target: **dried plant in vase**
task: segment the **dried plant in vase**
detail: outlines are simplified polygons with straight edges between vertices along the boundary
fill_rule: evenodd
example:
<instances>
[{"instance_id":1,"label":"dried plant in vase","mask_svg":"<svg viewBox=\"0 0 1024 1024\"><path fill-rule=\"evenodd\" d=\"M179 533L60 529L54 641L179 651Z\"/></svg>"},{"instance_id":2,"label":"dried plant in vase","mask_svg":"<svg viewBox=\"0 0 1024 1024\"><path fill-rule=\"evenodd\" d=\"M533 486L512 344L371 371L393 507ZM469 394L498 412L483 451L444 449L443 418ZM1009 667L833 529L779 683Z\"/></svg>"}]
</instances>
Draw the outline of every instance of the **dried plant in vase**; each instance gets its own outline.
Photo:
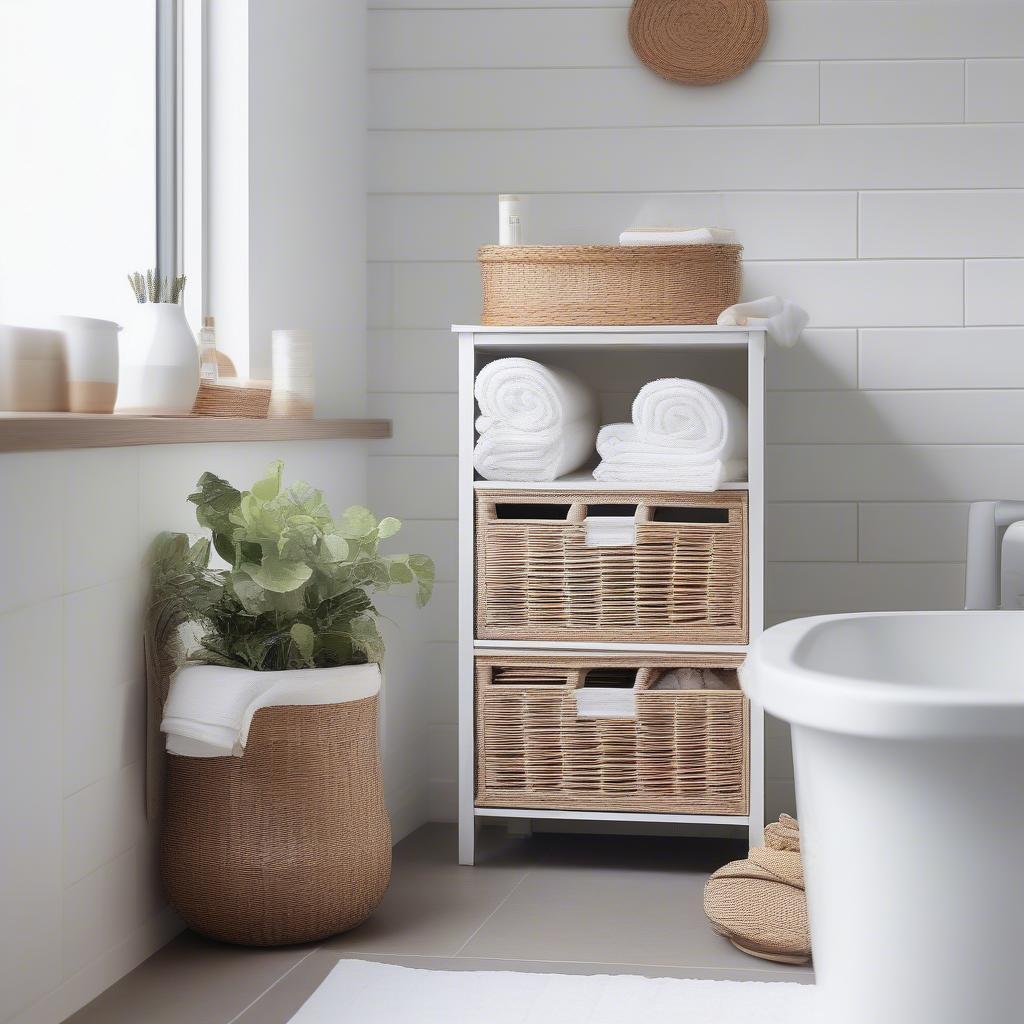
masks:
<instances>
[{"instance_id":1,"label":"dried plant in vase","mask_svg":"<svg viewBox=\"0 0 1024 1024\"><path fill-rule=\"evenodd\" d=\"M129 282L138 303L180 303L187 279L184 274L177 275L169 282L166 276L161 278L157 270L147 269L144 274L139 271L133 272L128 275Z\"/></svg>"}]
</instances>

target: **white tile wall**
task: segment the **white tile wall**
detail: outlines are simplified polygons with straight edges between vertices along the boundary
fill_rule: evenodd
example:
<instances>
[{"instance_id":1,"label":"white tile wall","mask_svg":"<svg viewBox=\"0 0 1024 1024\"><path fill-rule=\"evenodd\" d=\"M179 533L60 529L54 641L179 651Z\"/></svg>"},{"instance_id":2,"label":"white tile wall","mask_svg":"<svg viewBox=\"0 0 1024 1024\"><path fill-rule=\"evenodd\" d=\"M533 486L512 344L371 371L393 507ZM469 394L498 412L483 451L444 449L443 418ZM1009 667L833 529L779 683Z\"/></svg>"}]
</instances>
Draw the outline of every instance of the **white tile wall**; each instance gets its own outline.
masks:
<instances>
[{"instance_id":1,"label":"white tile wall","mask_svg":"<svg viewBox=\"0 0 1024 1024\"><path fill-rule=\"evenodd\" d=\"M773 0L770 40L754 70L725 85L701 90L667 84L638 66L625 38L628 4L613 0L371 0L370 377L374 408L396 416L396 436L370 470L373 499L416 521L423 542L434 540L450 568L455 536L453 414L455 343L444 333L448 323L476 320L480 302L474 250L495 239L495 193L516 192L529 196L528 242L612 242L623 227L664 223L722 223L737 227L746 246L746 294L786 293L807 306L813 322L799 349L769 355L768 552L769 620L840 608L953 607L961 603L966 502L1024 495L1024 236L1019 227L1024 208L1024 4L1007 0ZM453 814L454 644L429 644L434 675L429 737L431 812L444 818ZM768 810L793 808L787 730L775 723L768 738ZM454 606L444 593L431 616L431 636Z\"/></svg>"},{"instance_id":2,"label":"white tile wall","mask_svg":"<svg viewBox=\"0 0 1024 1024\"><path fill-rule=\"evenodd\" d=\"M827 124L938 123L964 121L964 65L962 61L866 61L848 62L821 62L820 121Z\"/></svg>"},{"instance_id":3,"label":"white tile wall","mask_svg":"<svg viewBox=\"0 0 1024 1024\"><path fill-rule=\"evenodd\" d=\"M144 800L145 696L141 641L145 551L159 529L197 531L193 507L184 500L205 468L242 483L256 479L270 458L284 457L288 479L304 478L322 487L332 507L365 501L366 457L362 444L328 441L279 444L199 445L110 450L0 455L0 525L7 539L3 585L0 589L0 760L0 906L0 1022L28 1013L27 1019L57 1019L55 1005L66 1015L97 994L168 938L168 918L158 884L153 827L146 819ZM395 778L420 779L421 767L400 760L419 756L397 747L384 767L392 789L401 789ZM426 783L416 787L395 827L412 827L424 818ZM410 540L431 548L438 522L412 526ZM394 713L409 713L401 701L394 702ZM451 574L451 550L444 570Z\"/></svg>"}]
</instances>

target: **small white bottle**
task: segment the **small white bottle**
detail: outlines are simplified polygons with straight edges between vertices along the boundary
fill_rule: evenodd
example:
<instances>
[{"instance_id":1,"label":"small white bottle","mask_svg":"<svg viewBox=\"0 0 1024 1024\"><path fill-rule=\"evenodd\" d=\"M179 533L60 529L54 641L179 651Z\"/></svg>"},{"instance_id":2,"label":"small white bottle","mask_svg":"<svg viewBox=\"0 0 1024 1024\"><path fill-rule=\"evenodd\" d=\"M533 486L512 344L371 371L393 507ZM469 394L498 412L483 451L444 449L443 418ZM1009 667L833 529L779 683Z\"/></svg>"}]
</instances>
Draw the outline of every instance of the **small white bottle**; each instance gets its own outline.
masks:
<instances>
[{"instance_id":1,"label":"small white bottle","mask_svg":"<svg viewBox=\"0 0 1024 1024\"><path fill-rule=\"evenodd\" d=\"M523 245L521 198L516 195L503 194L498 196L499 222L499 244L505 246Z\"/></svg>"},{"instance_id":2,"label":"small white bottle","mask_svg":"<svg viewBox=\"0 0 1024 1024\"><path fill-rule=\"evenodd\" d=\"M213 316L204 316L203 325L199 333L200 365L200 374L201 380L211 383L216 383L219 378L219 369L217 359L215 320Z\"/></svg>"}]
</instances>

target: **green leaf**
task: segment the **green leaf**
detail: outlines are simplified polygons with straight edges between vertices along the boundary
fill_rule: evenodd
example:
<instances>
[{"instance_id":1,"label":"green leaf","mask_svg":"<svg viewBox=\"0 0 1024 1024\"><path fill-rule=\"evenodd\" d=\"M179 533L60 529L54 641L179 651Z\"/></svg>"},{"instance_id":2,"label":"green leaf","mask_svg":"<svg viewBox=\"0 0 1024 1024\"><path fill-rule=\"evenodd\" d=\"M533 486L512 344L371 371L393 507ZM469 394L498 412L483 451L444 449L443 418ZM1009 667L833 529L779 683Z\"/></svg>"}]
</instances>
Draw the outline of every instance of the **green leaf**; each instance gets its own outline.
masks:
<instances>
[{"instance_id":1,"label":"green leaf","mask_svg":"<svg viewBox=\"0 0 1024 1024\"><path fill-rule=\"evenodd\" d=\"M239 568L256 583L264 589L276 593L287 593L303 586L312 575L311 567L301 562L283 560L274 555L265 555L261 564L245 563Z\"/></svg>"},{"instance_id":2,"label":"green leaf","mask_svg":"<svg viewBox=\"0 0 1024 1024\"><path fill-rule=\"evenodd\" d=\"M237 557L236 547L229 534L218 532L213 532L213 545L218 555L225 561L234 567Z\"/></svg>"},{"instance_id":3,"label":"green leaf","mask_svg":"<svg viewBox=\"0 0 1024 1024\"><path fill-rule=\"evenodd\" d=\"M378 525L376 517L367 508L360 506L352 506L346 509L337 525L338 533L345 538L356 539L362 538L371 534L376 530Z\"/></svg>"},{"instance_id":4,"label":"green leaf","mask_svg":"<svg viewBox=\"0 0 1024 1024\"><path fill-rule=\"evenodd\" d=\"M301 656L307 665L312 665L315 642L315 635L313 630L307 623L296 622L291 627L289 632L292 640L298 649Z\"/></svg>"},{"instance_id":5,"label":"green leaf","mask_svg":"<svg viewBox=\"0 0 1024 1024\"><path fill-rule=\"evenodd\" d=\"M409 556L397 556L389 560L388 566L390 582L401 584L413 583L415 576L409 564Z\"/></svg>"},{"instance_id":6,"label":"green leaf","mask_svg":"<svg viewBox=\"0 0 1024 1024\"><path fill-rule=\"evenodd\" d=\"M326 534L321 538L320 555L320 563L342 563L349 557L349 545L344 538L337 534Z\"/></svg>"},{"instance_id":7,"label":"green leaf","mask_svg":"<svg viewBox=\"0 0 1024 1024\"><path fill-rule=\"evenodd\" d=\"M399 532L402 526L401 521L393 517L384 517L377 526L378 537L381 539L387 539L393 536Z\"/></svg>"},{"instance_id":8,"label":"green leaf","mask_svg":"<svg viewBox=\"0 0 1024 1024\"><path fill-rule=\"evenodd\" d=\"M351 624L351 630L352 642L355 649L363 652L368 662L380 662L383 658L385 651L384 643L379 631L376 620L368 616L362 616L353 620Z\"/></svg>"},{"instance_id":9,"label":"green leaf","mask_svg":"<svg viewBox=\"0 0 1024 1024\"><path fill-rule=\"evenodd\" d=\"M234 488L226 481L212 473L204 472L197 483L198 490L189 495L187 500L196 506L196 515L199 525L212 531L230 534L232 529L230 514L238 507L241 500L241 492Z\"/></svg>"},{"instance_id":10,"label":"green leaf","mask_svg":"<svg viewBox=\"0 0 1024 1024\"><path fill-rule=\"evenodd\" d=\"M436 573L433 560L427 556L420 554L408 555L409 565L416 578L417 584L417 593L416 600L419 607L425 606L429 601L433 592Z\"/></svg>"},{"instance_id":11,"label":"green leaf","mask_svg":"<svg viewBox=\"0 0 1024 1024\"><path fill-rule=\"evenodd\" d=\"M250 492L261 501L268 501L276 497L280 491L283 464L282 460L276 460L269 465L265 477L253 484Z\"/></svg>"}]
</instances>

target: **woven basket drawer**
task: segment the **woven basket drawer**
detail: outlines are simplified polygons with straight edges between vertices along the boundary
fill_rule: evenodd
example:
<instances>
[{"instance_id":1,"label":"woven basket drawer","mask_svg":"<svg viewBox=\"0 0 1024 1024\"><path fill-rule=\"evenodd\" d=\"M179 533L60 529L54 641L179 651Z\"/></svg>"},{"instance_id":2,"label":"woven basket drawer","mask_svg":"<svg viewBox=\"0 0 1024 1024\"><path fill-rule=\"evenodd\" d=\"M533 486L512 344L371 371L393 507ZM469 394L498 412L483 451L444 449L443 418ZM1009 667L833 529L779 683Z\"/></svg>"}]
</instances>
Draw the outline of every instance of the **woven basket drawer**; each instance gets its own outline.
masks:
<instances>
[{"instance_id":1,"label":"woven basket drawer","mask_svg":"<svg viewBox=\"0 0 1024 1024\"><path fill-rule=\"evenodd\" d=\"M503 640L720 644L747 642L747 495L736 491L693 494L601 492L503 491L487 489L476 493L476 634L479 639ZM635 543L618 546L587 546L587 518L611 507L628 510L636 506Z\"/></svg>"},{"instance_id":2,"label":"woven basket drawer","mask_svg":"<svg viewBox=\"0 0 1024 1024\"><path fill-rule=\"evenodd\" d=\"M618 668L643 671L648 685L666 668L712 667L731 679L743 656L718 654L697 655L595 654L589 658L509 654L476 658L476 806L491 807L729 815L749 814L748 704L740 690L636 690L636 718L579 718L575 692L593 668Z\"/></svg>"}]
</instances>

